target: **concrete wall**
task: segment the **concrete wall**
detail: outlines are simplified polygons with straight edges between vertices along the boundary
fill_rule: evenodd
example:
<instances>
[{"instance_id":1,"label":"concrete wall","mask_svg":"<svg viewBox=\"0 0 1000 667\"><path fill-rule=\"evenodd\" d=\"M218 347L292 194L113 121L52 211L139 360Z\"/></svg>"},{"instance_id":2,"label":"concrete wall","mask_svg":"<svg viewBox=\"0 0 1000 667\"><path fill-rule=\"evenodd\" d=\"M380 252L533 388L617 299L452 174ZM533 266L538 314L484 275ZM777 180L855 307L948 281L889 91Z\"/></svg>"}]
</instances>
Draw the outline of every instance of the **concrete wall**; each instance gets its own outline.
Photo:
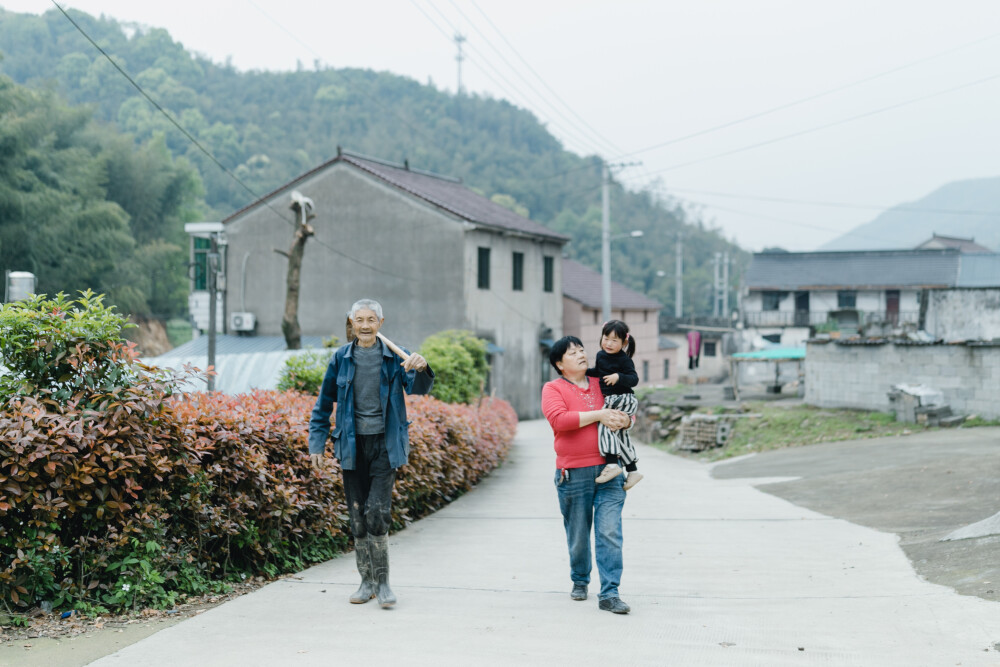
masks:
<instances>
[{"instance_id":1,"label":"concrete wall","mask_svg":"<svg viewBox=\"0 0 1000 667\"><path fill-rule=\"evenodd\" d=\"M941 391L955 414L976 414L989 418L1000 418L1000 345L896 345L891 343L863 345L810 342L807 346L805 370L806 382L805 402L821 407L845 407L885 411L889 409L888 393L894 384L923 384Z\"/></svg>"},{"instance_id":2,"label":"concrete wall","mask_svg":"<svg viewBox=\"0 0 1000 667\"><path fill-rule=\"evenodd\" d=\"M659 350L659 310L612 310L612 318L622 320L628 324L632 335L636 338L636 352L633 359L639 378L639 387L655 385L677 385L679 374L686 371L686 356L683 372L679 365L679 350L675 348ZM582 306L580 302L563 297L564 335L574 335L581 339L588 354L589 364L593 366L599 349L603 322L599 309ZM648 362L649 372L647 381L643 379L644 362ZM669 361L669 375L664 378L664 361Z\"/></svg>"},{"instance_id":3,"label":"concrete wall","mask_svg":"<svg viewBox=\"0 0 1000 667\"><path fill-rule=\"evenodd\" d=\"M466 232L463 296L465 307L463 328L467 328L503 347L503 353L493 356L492 383L497 395L510 402L521 418L541 418L540 402L542 385L550 378L547 351L542 349L539 340L543 337L555 339L562 336L561 247L557 244L520 236L504 235L474 229ZM481 246L490 248L490 289L478 289L478 250ZM524 253L523 290L513 291L512 269L514 252ZM553 292L543 292L544 256L554 257Z\"/></svg>"},{"instance_id":4,"label":"concrete wall","mask_svg":"<svg viewBox=\"0 0 1000 667\"><path fill-rule=\"evenodd\" d=\"M1000 337L1000 289L994 288L985 289L963 289L933 290L929 292L925 329L933 336L947 341L956 340L990 340Z\"/></svg>"},{"instance_id":5,"label":"concrete wall","mask_svg":"<svg viewBox=\"0 0 1000 667\"><path fill-rule=\"evenodd\" d=\"M493 357L492 383L497 395L511 402L521 417L538 417L544 358L538 342L540 330L550 326L557 335L561 327L561 249L558 244L482 230L347 165L335 164L294 187L315 201L314 237L307 242L304 254L298 315L303 335L337 336L344 341L346 312L355 300L372 297L384 306L384 335L411 350L417 349L428 335L447 329L469 329L505 349ZM285 299L287 260L273 249L289 250L294 228L266 206L260 206L227 223L228 251L227 311L252 311L258 319L258 335L280 335ZM477 249L480 244L491 248L491 289L477 290ZM513 292L511 275L512 251L525 253L524 291ZM555 257L554 289L550 294L542 291L542 255ZM288 191L272 198L270 205L293 219ZM241 271L245 256L247 270Z\"/></svg>"},{"instance_id":6,"label":"concrete wall","mask_svg":"<svg viewBox=\"0 0 1000 667\"><path fill-rule=\"evenodd\" d=\"M447 218L418 201L357 172L340 163L295 186L315 202L314 237L307 241L303 260L298 318L304 335L338 335L343 341L345 316L351 304L359 298L372 298L383 304L386 335L399 344L415 349L430 333L463 325L464 233L461 223ZM246 310L256 315L259 335L280 335L285 300L287 260L273 249L289 250L294 229L266 206L259 206L227 224L228 249L227 310L242 310L243 257L250 252L246 265ZM270 204L293 220L288 193L277 195Z\"/></svg>"}]
</instances>

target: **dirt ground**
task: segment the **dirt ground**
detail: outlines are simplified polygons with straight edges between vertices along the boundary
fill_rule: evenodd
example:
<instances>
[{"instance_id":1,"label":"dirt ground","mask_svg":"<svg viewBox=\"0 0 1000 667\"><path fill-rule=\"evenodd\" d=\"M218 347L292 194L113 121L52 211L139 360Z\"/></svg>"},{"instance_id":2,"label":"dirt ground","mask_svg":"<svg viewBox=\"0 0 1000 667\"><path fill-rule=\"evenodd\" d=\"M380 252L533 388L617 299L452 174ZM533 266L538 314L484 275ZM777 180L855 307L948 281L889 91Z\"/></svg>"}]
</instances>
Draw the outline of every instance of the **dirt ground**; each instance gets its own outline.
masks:
<instances>
[{"instance_id":1,"label":"dirt ground","mask_svg":"<svg viewBox=\"0 0 1000 667\"><path fill-rule=\"evenodd\" d=\"M758 488L812 510L900 536L900 544L918 574L929 581L948 586L963 594L1000 602L1000 535L944 542L939 540L953 531L990 517L1000 511L1000 428L945 429L900 437L818 444L767 452L718 464L712 471L716 478L768 477L797 477L794 481L766 484Z\"/></svg>"}]
</instances>

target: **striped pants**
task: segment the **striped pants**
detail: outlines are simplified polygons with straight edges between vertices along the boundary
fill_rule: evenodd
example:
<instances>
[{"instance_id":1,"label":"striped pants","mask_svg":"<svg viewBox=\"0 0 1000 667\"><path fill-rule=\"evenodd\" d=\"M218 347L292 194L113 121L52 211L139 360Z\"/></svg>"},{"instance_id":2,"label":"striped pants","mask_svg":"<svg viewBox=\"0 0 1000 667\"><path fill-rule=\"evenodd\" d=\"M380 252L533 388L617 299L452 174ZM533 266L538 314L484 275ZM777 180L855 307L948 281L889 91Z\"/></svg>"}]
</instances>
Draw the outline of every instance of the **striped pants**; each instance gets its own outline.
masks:
<instances>
[{"instance_id":1,"label":"striped pants","mask_svg":"<svg viewBox=\"0 0 1000 667\"><path fill-rule=\"evenodd\" d=\"M611 456L616 456L620 459L623 466L628 465L636 461L637 457L634 447L631 442L628 430L624 429L613 431L599 422L598 426L599 436L599 449L601 454L606 457ZM634 394L622 394L605 396L604 408L623 411L631 417L636 414L638 403Z\"/></svg>"}]
</instances>

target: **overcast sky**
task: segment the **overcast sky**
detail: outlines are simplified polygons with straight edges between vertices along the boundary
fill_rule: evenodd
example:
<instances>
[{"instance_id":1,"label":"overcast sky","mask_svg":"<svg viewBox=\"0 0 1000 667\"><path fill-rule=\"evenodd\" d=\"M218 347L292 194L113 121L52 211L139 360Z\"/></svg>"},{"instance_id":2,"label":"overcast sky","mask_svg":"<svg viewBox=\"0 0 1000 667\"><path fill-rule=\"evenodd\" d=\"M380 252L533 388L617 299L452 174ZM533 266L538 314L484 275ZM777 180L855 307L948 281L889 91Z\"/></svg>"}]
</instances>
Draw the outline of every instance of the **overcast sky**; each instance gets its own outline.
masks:
<instances>
[{"instance_id":1,"label":"overcast sky","mask_svg":"<svg viewBox=\"0 0 1000 667\"><path fill-rule=\"evenodd\" d=\"M618 175L631 188L657 180L661 191L703 206L703 216L748 250L777 245L793 250L810 250L875 217L882 208L915 200L951 180L1000 175L1000 3L995 0L754 0L532 0L326 0L67 0L64 6L166 29L189 49L220 62L228 58L240 69L287 70L319 60L326 66L383 69L454 91L457 77L453 35L457 28L466 38L462 83L469 92L504 98L535 113L570 150L618 161L643 161ZM40 13L54 6L46 0L0 0L0 5L13 11ZM855 208L763 201L751 197L872 206Z\"/></svg>"}]
</instances>

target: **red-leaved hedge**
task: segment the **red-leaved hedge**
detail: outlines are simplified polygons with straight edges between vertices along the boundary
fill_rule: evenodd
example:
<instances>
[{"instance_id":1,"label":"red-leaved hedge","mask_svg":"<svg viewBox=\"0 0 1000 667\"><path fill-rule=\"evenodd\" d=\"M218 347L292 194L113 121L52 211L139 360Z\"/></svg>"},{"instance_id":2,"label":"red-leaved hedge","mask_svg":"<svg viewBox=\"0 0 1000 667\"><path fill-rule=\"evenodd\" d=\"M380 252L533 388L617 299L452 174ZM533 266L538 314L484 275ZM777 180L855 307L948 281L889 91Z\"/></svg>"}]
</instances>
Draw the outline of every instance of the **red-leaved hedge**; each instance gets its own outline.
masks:
<instances>
[{"instance_id":1,"label":"red-leaved hedge","mask_svg":"<svg viewBox=\"0 0 1000 667\"><path fill-rule=\"evenodd\" d=\"M48 600L57 608L72 604L108 608L173 604L179 594L203 592L232 577L292 571L342 552L350 540L339 469L320 475L310 468L307 455L308 418L315 398L298 393L258 392L246 395L198 394L168 398L169 388L158 380L146 377L132 386L68 401L18 396L0 410L0 600L22 609ZM411 445L410 461L397 478L394 507L395 528L431 512L472 487L504 459L513 440L517 418L508 403L491 398L476 406L446 404L429 397L407 397Z\"/></svg>"}]
</instances>

